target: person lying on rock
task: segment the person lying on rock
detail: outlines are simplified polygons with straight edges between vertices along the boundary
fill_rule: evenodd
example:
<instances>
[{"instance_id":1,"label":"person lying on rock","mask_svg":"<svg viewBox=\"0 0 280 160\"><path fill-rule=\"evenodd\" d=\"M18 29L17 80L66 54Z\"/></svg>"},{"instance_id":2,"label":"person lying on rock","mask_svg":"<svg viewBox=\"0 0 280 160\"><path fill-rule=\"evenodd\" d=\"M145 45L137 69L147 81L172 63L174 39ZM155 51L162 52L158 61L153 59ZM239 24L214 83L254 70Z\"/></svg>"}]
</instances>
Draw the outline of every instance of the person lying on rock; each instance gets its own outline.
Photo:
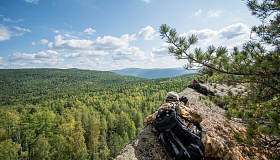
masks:
<instances>
[{"instance_id":1,"label":"person lying on rock","mask_svg":"<svg viewBox=\"0 0 280 160\"><path fill-rule=\"evenodd\" d=\"M194 81L193 79L192 84L188 85L188 87L193 89L206 96L211 95L211 96L215 96L214 92L210 90L209 90L205 87L199 84L199 82L195 80ZM216 104L221 108L226 110L228 109L223 107L226 106L228 103L218 101Z\"/></svg>"},{"instance_id":2,"label":"person lying on rock","mask_svg":"<svg viewBox=\"0 0 280 160\"><path fill-rule=\"evenodd\" d=\"M195 80L193 80L192 84L188 85L188 87L194 89L200 93L206 96L208 95L215 96L214 92L213 92L210 90L209 90L205 87L201 85Z\"/></svg>"},{"instance_id":3,"label":"person lying on rock","mask_svg":"<svg viewBox=\"0 0 280 160\"><path fill-rule=\"evenodd\" d=\"M194 110L190 108L190 104L188 100L187 103L182 102L184 101L179 102L179 95L175 92L168 92L165 100L154 114L147 116L144 120L145 123L150 124L154 122L158 113L158 110L162 111L166 109L170 109L173 105L172 103L175 103L180 105L177 109L177 113L182 115L184 117L190 121L199 123L203 120L201 116ZM218 141L214 138L209 137L205 132L202 132L201 137L201 141L203 144L205 148L205 155L206 159L214 158L218 158L224 160L237 160L236 156L224 145L220 142ZM191 133L193 130L192 124L182 118L181 119L182 121Z\"/></svg>"}]
</instances>

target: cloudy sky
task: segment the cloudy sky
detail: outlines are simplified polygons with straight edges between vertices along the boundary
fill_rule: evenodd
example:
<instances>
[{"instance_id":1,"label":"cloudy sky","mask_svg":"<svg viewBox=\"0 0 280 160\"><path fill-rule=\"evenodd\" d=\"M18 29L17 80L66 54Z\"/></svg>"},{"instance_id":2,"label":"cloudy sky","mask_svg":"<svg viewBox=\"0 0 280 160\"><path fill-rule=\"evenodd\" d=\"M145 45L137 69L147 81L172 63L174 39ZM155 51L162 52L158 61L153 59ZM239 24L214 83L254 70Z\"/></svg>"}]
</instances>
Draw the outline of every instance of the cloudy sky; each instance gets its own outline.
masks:
<instances>
[{"instance_id":1,"label":"cloudy sky","mask_svg":"<svg viewBox=\"0 0 280 160\"><path fill-rule=\"evenodd\" d=\"M242 46L242 44L250 39L250 28L260 23L258 19L252 16L244 1L240 0L199 0L195 1L191 0L97 0L0 0L0 69L31 68L74 68L96 70L108 70L128 68L170 68L181 67L187 62L183 60L177 60L166 52L168 46L159 34L159 28L164 23L176 29L179 34L183 36L188 36L195 33L199 39L199 43L192 47L191 51L196 47L200 47L205 50L209 45L220 46L227 46L229 50L236 46Z\"/></svg>"}]
</instances>

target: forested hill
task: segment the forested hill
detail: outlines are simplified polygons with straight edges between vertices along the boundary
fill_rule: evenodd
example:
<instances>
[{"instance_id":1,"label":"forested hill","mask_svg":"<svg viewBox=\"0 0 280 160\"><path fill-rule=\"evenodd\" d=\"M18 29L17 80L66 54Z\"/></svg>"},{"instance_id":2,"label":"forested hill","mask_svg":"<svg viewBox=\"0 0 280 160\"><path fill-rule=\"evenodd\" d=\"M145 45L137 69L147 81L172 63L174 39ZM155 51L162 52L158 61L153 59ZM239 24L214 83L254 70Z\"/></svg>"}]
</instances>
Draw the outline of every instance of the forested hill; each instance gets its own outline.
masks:
<instances>
[{"instance_id":1,"label":"forested hill","mask_svg":"<svg viewBox=\"0 0 280 160\"><path fill-rule=\"evenodd\" d=\"M87 93L92 95L92 92L95 92L107 90L125 85L126 86L133 85L133 83L141 82L145 82L145 79L129 76L119 75L111 72L103 71L81 70L47 69L12 69L10 70L0 70L0 97L1 99L0 104L5 105L5 104L20 103L28 103L37 104L41 100L51 99L64 98L68 97L72 95L79 95L83 93Z\"/></svg>"},{"instance_id":2,"label":"forested hill","mask_svg":"<svg viewBox=\"0 0 280 160\"><path fill-rule=\"evenodd\" d=\"M120 75L115 73L101 71L79 70L45 69L25 69L7 70L0 70L0 157L4 159L114 159L120 150L143 129L143 117L154 112L163 101L167 92L172 91L180 92L186 88L191 82L194 76L183 76L174 78L146 79L129 76Z\"/></svg>"},{"instance_id":3,"label":"forested hill","mask_svg":"<svg viewBox=\"0 0 280 160\"><path fill-rule=\"evenodd\" d=\"M187 74L197 73L197 70L187 70L183 68L161 68L149 69L131 68L126 68L128 69L116 70L111 70L111 72L118 73L118 74L127 75L143 78L153 79L160 78L170 78Z\"/></svg>"}]
</instances>

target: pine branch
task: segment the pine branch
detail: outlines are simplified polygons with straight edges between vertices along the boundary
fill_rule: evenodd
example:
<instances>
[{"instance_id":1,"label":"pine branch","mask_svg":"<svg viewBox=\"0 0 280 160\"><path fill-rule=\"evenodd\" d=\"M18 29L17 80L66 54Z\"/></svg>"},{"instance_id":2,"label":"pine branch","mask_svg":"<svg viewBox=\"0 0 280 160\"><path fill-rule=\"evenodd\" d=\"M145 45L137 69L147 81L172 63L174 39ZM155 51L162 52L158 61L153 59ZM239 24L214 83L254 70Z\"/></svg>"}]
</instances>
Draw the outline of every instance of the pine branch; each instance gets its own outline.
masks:
<instances>
[{"instance_id":1,"label":"pine branch","mask_svg":"<svg viewBox=\"0 0 280 160\"><path fill-rule=\"evenodd\" d=\"M186 51L186 49L182 50L178 44L166 33L164 33L163 37L165 37L169 40L166 41L170 43L173 45L177 48L177 52L179 50L186 55L185 56L185 57L180 56L180 57L177 56L178 59L186 59L190 60L207 67L218 72L226 74L235 75L240 75L257 76L265 77L276 76L280 76L280 72L259 72L261 71L251 73L245 72L239 72L241 71L236 72L228 71L214 67L214 66L202 61L200 61L195 58L191 56ZM174 53L176 56L176 52L171 52Z\"/></svg>"}]
</instances>

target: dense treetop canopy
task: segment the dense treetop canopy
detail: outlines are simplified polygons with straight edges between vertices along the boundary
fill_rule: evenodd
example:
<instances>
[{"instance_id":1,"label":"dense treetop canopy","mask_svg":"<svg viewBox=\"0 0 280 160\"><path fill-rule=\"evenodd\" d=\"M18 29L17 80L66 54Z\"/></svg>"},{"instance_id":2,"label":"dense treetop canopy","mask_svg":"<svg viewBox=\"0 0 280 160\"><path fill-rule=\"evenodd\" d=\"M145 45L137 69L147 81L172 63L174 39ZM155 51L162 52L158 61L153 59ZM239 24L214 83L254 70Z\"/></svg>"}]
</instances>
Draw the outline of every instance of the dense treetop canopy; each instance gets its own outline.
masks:
<instances>
[{"instance_id":1,"label":"dense treetop canopy","mask_svg":"<svg viewBox=\"0 0 280 160\"><path fill-rule=\"evenodd\" d=\"M194 76L184 76L173 78L151 79L146 79L129 76L125 76L109 72L100 71L78 70L44 69L19 69L17 70L0 70L0 148L2 148L0 155L1 159L12 159L16 158L21 159L114 159L124 145L137 135L143 128L143 117L154 112L163 101L167 92L171 90L179 92L189 85ZM4 150L7 146L10 150Z\"/></svg>"}]
</instances>

